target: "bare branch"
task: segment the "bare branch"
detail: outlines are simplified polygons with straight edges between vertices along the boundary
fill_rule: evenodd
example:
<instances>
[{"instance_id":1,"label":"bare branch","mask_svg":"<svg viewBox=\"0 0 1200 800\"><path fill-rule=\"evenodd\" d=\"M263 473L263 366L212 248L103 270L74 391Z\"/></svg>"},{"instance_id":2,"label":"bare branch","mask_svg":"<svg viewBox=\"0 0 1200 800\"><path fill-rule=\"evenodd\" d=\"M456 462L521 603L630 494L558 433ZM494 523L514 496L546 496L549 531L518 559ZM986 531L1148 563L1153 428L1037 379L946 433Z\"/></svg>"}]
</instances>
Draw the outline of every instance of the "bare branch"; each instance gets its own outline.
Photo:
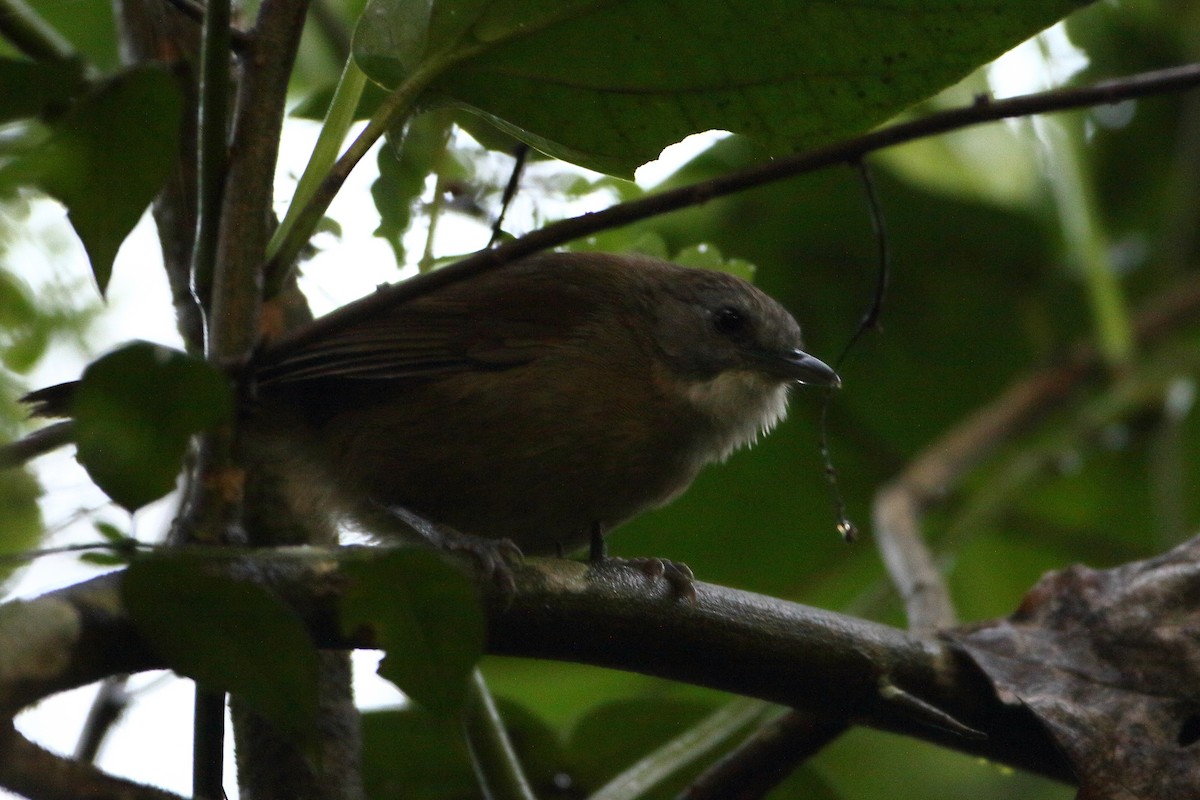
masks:
<instances>
[{"instance_id":1,"label":"bare branch","mask_svg":"<svg viewBox=\"0 0 1200 800\"><path fill-rule=\"evenodd\" d=\"M488 622L488 651L495 654L572 661L660 676L792 706L832 721L840 720L903 733L1069 782L1070 769L1042 730L1022 708L1005 706L954 644L915 638L898 629L743 591L698 583L695 604L678 602L664 586L648 586L641 572L591 574L585 565L569 561L532 559L514 572L516 591L508 595L489 580L480 578ZM43 697L113 674L165 666L149 653L123 611L117 572L12 606L0 618L0 645L8 630L20 634L20 647L6 647L6 652L44 653L48 647L61 654L50 671L34 660L0 684L0 712L9 715ZM318 646L330 648L373 647L376 642L345 637L340 631L338 599L346 584L336 568L338 555L351 550L307 550L254 555L213 554L214 569L269 586L306 620ZM883 684L899 688L962 725L988 734L986 739L971 738L936 724L880 690Z\"/></svg>"},{"instance_id":2,"label":"bare branch","mask_svg":"<svg viewBox=\"0 0 1200 800\"><path fill-rule=\"evenodd\" d=\"M0 729L0 786L36 800L78 800L82 798L121 798L125 800L184 800L178 794L111 776L86 763L63 758L34 744L16 731L9 719Z\"/></svg>"},{"instance_id":3,"label":"bare branch","mask_svg":"<svg viewBox=\"0 0 1200 800\"><path fill-rule=\"evenodd\" d=\"M877 493L874 504L875 537L889 573L904 600L911 630L927 634L954 624L954 614L947 589L920 534L920 519L925 510L954 489L964 476L1003 444L1027 430L1049 412L1062 405L1084 381L1099 374L1105 363L1096 347L1086 343L1076 346L1064 361L1013 383L994 401L967 418L913 459L899 475ZM1194 320L1200 305L1200 280L1193 276L1153 298L1134 319L1134 335L1142 347Z\"/></svg>"},{"instance_id":4,"label":"bare branch","mask_svg":"<svg viewBox=\"0 0 1200 800\"><path fill-rule=\"evenodd\" d=\"M256 343L263 263L272 220L273 185L288 82L308 7L308 0L264 0L253 30L251 48L243 59L243 73L237 95L236 124L230 149L235 155L230 163L221 217L221 231L216 263L220 265L214 276L210 337L212 358L225 363L244 358Z\"/></svg>"},{"instance_id":5,"label":"bare branch","mask_svg":"<svg viewBox=\"0 0 1200 800\"><path fill-rule=\"evenodd\" d=\"M82 762L94 762L107 735L124 714L129 705L130 695L127 686L129 675L121 674L106 678L101 684L99 691L93 701L75 749L74 760Z\"/></svg>"}]
</instances>

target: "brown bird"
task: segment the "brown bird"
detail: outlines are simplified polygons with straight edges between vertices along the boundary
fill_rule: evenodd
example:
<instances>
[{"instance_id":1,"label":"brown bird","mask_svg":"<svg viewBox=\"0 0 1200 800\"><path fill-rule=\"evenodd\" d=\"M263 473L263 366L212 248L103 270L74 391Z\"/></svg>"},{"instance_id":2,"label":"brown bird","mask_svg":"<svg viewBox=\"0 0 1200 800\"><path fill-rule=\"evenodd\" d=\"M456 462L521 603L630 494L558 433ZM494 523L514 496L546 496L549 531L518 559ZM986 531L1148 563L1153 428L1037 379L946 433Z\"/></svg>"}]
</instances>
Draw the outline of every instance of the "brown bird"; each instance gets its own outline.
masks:
<instances>
[{"instance_id":1,"label":"brown bird","mask_svg":"<svg viewBox=\"0 0 1200 800\"><path fill-rule=\"evenodd\" d=\"M333 504L354 514L366 502L377 508L403 508L458 531L491 539L508 539L529 554L571 551L646 510L666 503L686 489L704 465L724 458L785 418L789 384L840 385L834 370L801 350L801 328L782 306L745 281L719 272L684 268L651 258L622 255L553 253L540 255L420 297L277 358L267 349L254 367L259 402L246 423L255 447L299 457L300 472L323 475L322 485L334 487Z\"/></svg>"},{"instance_id":2,"label":"brown bird","mask_svg":"<svg viewBox=\"0 0 1200 800\"><path fill-rule=\"evenodd\" d=\"M528 554L571 552L591 541L593 559L603 558L602 534L648 509L663 505L686 489L704 465L722 460L784 419L790 384L840 385L834 370L801 350L801 328L782 306L745 281L719 272L686 268L640 256L550 252L433 291L294 348L262 351L248 369L251 392L240 423L241 455L250 467L270 472L301 514L350 516L375 533L413 522L410 513L482 540L508 540ZM54 412L53 389L29 397L43 402L41 413Z\"/></svg>"}]
</instances>

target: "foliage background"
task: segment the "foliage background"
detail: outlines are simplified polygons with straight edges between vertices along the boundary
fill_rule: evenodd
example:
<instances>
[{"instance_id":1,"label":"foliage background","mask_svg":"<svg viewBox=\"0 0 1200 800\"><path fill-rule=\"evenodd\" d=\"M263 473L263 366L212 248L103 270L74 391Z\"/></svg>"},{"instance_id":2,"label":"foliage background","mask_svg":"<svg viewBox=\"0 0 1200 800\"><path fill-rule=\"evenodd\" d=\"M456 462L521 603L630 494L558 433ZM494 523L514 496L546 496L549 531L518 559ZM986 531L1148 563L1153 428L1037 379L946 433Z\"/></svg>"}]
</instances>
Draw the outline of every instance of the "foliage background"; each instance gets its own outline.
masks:
<instances>
[{"instance_id":1,"label":"foliage background","mask_svg":"<svg viewBox=\"0 0 1200 800\"><path fill-rule=\"evenodd\" d=\"M1057 359L1071 342L1098 335L1082 262L1098 249L1116 274L1130 310L1195 270L1200 166L1200 109L1194 92L1053 118L1058 131L1026 122L957 133L872 157L895 268L880 333L866 336L841 369L846 386L828 411L833 447L850 513L869 535L853 547L839 541L815 443L821 396L797 391L790 421L752 450L706 472L682 499L627 526L611 540L617 555L661 555L689 563L700 578L899 624L903 617L869 540L871 494L955 422L991 401L1011 381ZM1198 356L1194 330L1139 353L991 459L927 519L926 534L943 560L961 616L967 620L1007 614L1042 572L1079 561L1101 567L1158 552L1194 532L1200 508L1194 488L1200 469L1200 433L1192 407ZM840 167L603 234L586 245L616 250L636 248L673 256L700 243L756 265L756 282L790 308L805 327L810 350L830 359L841 349L869 301L877 267L876 245L860 181L853 170ZM563 664L489 658L484 669L496 692L512 704L535 773L570 769L578 785L591 786L722 702L712 693L644 677ZM842 737L772 797L1069 797L1069 789L898 737L858 729ZM1064 33L1088 60L1074 81L1087 81L1194 60L1199 6L1193 2L1104 2L1071 16ZM26 387L52 343L87 344L86 327L101 310L71 293L36 292L10 251L0 251L0 350L8 399ZM540 220L634 187L540 163L533 166L510 230L521 232ZM110 13L104 4L44 0L33 5L99 67L117 65ZM37 490L25 474L5 472L0 524L5 550L25 550L42 532L32 502ZM493 213L506 163L461 144L442 170ZM336 38L314 27L304 42L292 92L298 101L328 88L338 69ZM712 176L763 157L757 147L737 138L717 142L666 180L671 185ZM18 240L27 197L8 199L0 220L0 247ZM445 223L435 252L442 256L469 250L477 230ZM915 111L964 102L988 85L982 72ZM397 761L378 746L367 776L381 786ZM416 234L404 240L411 260L418 255L429 206L416 205ZM393 739L412 720L380 717L369 728ZM346 270L346 243L325 239L326 257ZM1082 208L1088 215L1084 233L1064 231L1063 217ZM356 15L355 3L326 4L343 27ZM3 405L5 433L21 428L19 407ZM118 260L131 284L154 266ZM64 262L65 284L87 279L80 266ZM443 788L468 791L461 772ZM1080 166L1074 177L1061 167L1064 154Z\"/></svg>"}]
</instances>

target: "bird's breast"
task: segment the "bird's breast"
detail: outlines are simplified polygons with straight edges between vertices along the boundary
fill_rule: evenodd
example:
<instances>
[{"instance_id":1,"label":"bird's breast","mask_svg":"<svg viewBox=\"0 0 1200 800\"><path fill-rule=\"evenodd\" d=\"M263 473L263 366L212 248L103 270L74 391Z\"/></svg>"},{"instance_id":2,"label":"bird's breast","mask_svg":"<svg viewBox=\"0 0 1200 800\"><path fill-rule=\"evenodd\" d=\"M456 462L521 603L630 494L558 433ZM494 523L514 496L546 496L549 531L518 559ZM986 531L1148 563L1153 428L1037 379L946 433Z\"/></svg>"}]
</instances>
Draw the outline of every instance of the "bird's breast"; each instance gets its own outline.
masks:
<instances>
[{"instance_id":1,"label":"bird's breast","mask_svg":"<svg viewBox=\"0 0 1200 800\"><path fill-rule=\"evenodd\" d=\"M737 449L755 442L758 436L766 433L787 416L787 385L769 381L758 373L738 370L727 370L710 379L689 382L680 390L684 400L709 422L707 461L724 460Z\"/></svg>"}]
</instances>

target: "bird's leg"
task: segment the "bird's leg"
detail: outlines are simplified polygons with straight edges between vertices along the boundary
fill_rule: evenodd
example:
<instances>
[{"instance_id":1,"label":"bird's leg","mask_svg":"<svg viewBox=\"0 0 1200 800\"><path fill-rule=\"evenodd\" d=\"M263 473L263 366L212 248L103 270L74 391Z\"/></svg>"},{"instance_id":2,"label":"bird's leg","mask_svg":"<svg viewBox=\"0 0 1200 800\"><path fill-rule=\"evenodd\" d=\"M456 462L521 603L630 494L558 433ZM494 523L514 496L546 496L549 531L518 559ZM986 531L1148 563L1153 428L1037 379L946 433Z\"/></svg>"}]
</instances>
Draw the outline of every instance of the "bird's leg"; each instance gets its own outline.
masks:
<instances>
[{"instance_id":1,"label":"bird's leg","mask_svg":"<svg viewBox=\"0 0 1200 800\"><path fill-rule=\"evenodd\" d=\"M373 503L369 512L361 515L369 532L388 538L396 538L427 545L450 553L465 553L477 561L485 577L494 582L507 596L515 592L515 582L511 565L523 562L523 553L511 539L491 539L461 532L449 526L434 522L401 506L385 506Z\"/></svg>"},{"instance_id":2,"label":"bird's leg","mask_svg":"<svg viewBox=\"0 0 1200 800\"><path fill-rule=\"evenodd\" d=\"M691 569L684 563L658 558L619 558L608 556L604 537L605 529L600 523L594 523L590 531L589 548L589 563L592 570L600 570L610 568L632 568L640 572L653 582L665 578L674 596L694 603L696 601L695 576Z\"/></svg>"},{"instance_id":3,"label":"bird's leg","mask_svg":"<svg viewBox=\"0 0 1200 800\"><path fill-rule=\"evenodd\" d=\"M590 532L589 547L589 561L593 564L604 561L608 558L606 543L604 537L605 529L598 521L592 525Z\"/></svg>"}]
</instances>

